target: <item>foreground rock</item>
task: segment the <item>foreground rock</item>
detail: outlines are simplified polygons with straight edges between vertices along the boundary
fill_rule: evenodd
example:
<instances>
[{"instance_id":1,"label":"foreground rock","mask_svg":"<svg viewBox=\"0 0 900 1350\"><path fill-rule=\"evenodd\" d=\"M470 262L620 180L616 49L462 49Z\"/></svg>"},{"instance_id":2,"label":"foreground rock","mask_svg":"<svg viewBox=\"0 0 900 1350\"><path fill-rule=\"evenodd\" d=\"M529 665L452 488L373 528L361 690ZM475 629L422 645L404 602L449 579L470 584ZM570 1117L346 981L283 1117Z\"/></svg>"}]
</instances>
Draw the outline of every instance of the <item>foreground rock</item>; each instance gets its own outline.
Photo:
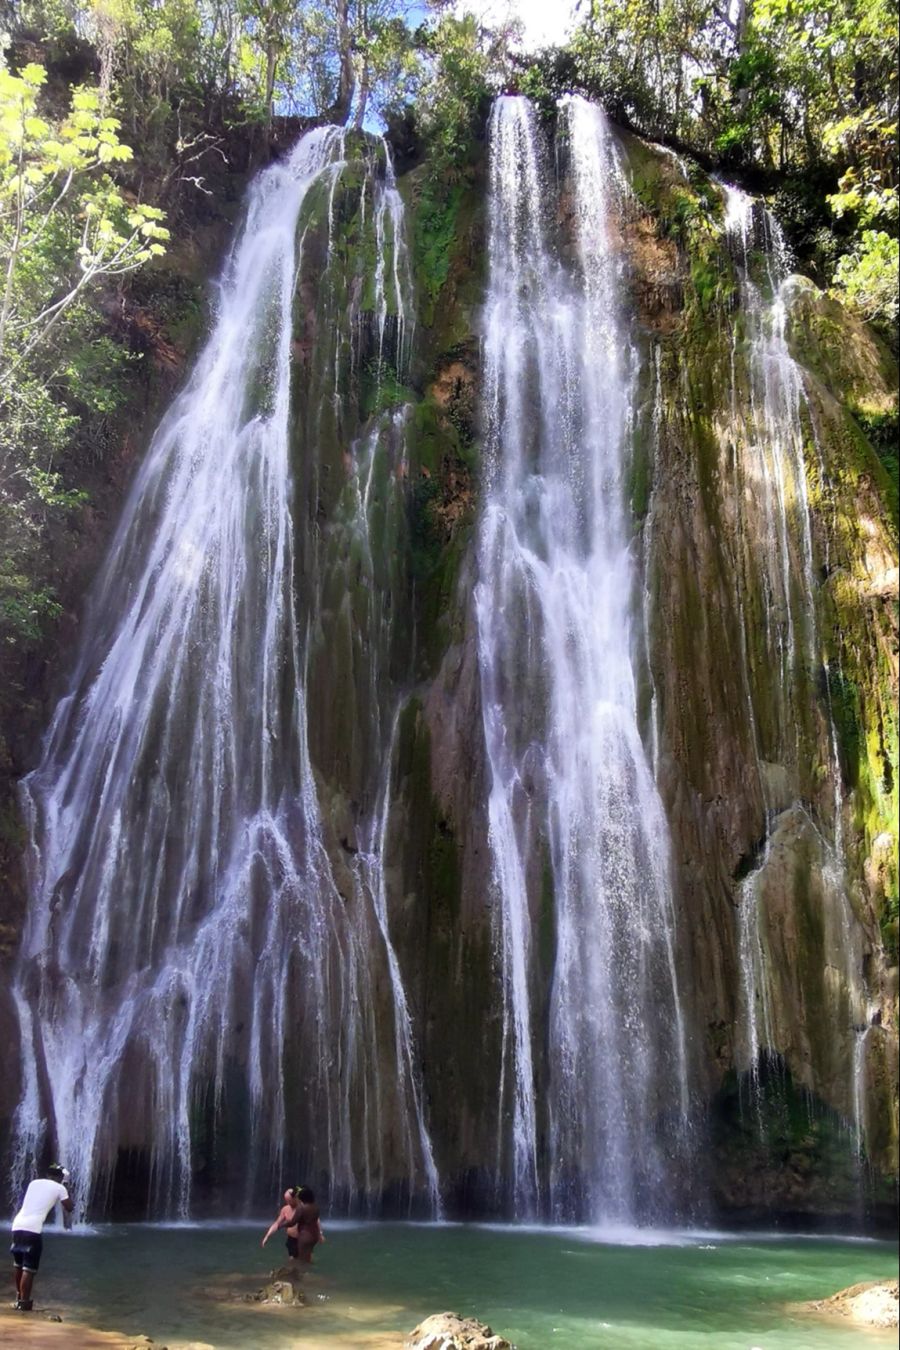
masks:
<instances>
[{"instance_id":1,"label":"foreground rock","mask_svg":"<svg viewBox=\"0 0 900 1350\"><path fill-rule=\"evenodd\" d=\"M257 1294L246 1296L247 1301L269 1304L292 1306L303 1306L305 1300L298 1286L288 1280L275 1280L264 1286Z\"/></svg>"},{"instance_id":2,"label":"foreground rock","mask_svg":"<svg viewBox=\"0 0 900 1350\"><path fill-rule=\"evenodd\" d=\"M405 1350L514 1350L510 1342L492 1332L491 1328L472 1318L463 1318L453 1313L446 1312L429 1316L413 1331L405 1344Z\"/></svg>"},{"instance_id":3,"label":"foreground rock","mask_svg":"<svg viewBox=\"0 0 900 1350\"><path fill-rule=\"evenodd\" d=\"M881 1328L897 1327L900 1322L900 1283L897 1279L887 1281L859 1283L840 1291L827 1299L811 1301L798 1306L803 1311L835 1315L845 1318L857 1325Z\"/></svg>"}]
</instances>

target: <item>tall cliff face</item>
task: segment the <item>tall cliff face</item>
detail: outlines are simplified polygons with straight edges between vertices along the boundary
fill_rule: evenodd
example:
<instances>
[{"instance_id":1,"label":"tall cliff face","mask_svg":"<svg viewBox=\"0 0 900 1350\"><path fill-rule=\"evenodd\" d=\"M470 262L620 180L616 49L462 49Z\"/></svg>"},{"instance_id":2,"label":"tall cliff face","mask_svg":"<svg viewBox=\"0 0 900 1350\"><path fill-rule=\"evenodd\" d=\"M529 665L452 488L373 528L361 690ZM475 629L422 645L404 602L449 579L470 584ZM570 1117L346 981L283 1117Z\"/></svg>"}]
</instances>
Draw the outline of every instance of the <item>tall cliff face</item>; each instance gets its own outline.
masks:
<instances>
[{"instance_id":1,"label":"tall cliff face","mask_svg":"<svg viewBox=\"0 0 900 1350\"><path fill-rule=\"evenodd\" d=\"M260 1199L273 1169L300 1169L341 1203L434 1211L438 1188L449 1211L508 1212L514 1203L509 1002L488 801L494 774L486 745L482 643L474 591L486 569L478 538L485 505L484 343L488 256L487 163L458 184L437 184L423 165L395 181L383 149L350 136L299 212L290 285L288 341L244 390L254 417L271 415L273 386L285 395L292 545L278 584L294 605L275 664L222 654L240 703L259 676L273 695L262 760L245 760L250 795L283 758L285 775L262 796L279 829L248 852L246 925L234 907L235 956L213 923L219 902L209 876L190 890L187 923L177 1006L187 1010L196 1059L182 1062L166 1146L154 1121L164 1093L118 1097L97 1137L96 1183L112 1177L112 1206ZM758 208L654 147L610 131L616 176L603 228L633 380L625 438L630 653L637 723L670 834L674 979L685 1037L684 1083L659 1082L643 1105L655 1140L686 1126L685 1146L669 1156L671 1213L854 1212L897 1170L896 997L896 538L883 471L865 433L897 416L891 363L875 337L801 279L787 280L774 225ZM536 808L523 868L536 1166L542 1177L554 1146L554 980L561 940L551 841ZM544 188L546 251L563 278L581 276L577 166L563 130ZM639 986L621 1057L656 1036L669 994ZM185 971L205 940L223 973L199 1001ZM136 1037L122 1062L140 1082L164 1074L161 1058ZM57 1000L66 963L42 964L39 1017ZM653 1165L635 1158L634 1212L649 1213ZM259 1126L264 1099L281 1115L272 1130ZM243 1159L249 1145L260 1155L249 1183ZM686 1090L686 1123L671 1089ZM534 1203L552 1209L543 1180ZM524 796L540 803L540 780Z\"/></svg>"},{"instance_id":2,"label":"tall cliff face","mask_svg":"<svg viewBox=\"0 0 900 1350\"><path fill-rule=\"evenodd\" d=\"M641 561L646 657L641 690L645 741L652 756L672 836L679 980L687 1011L695 1122L715 1143L708 1193L726 1211L848 1212L897 1169L896 992L896 534L888 480L865 432L896 417L894 364L876 337L800 277L789 277L764 213L663 152L622 133L618 138L629 188L619 206L615 227L627 278L629 316L641 372L631 477L635 556ZM454 982L466 988L462 1002L496 1029L477 1049L484 1066L501 1062L502 1010L484 966L493 935L491 855L482 805L488 777L482 745L476 621L471 598L478 566L471 546L461 558L449 621L451 641L414 717L435 800L420 819L419 865L398 914L446 912L444 861L452 849L458 931L446 930ZM459 1041L442 1014L423 1018L429 1096L456 1125L459 1151L449 1167L471 1188L490 1157L497 1101L484 1098L485 1075L456 1064ZM538 981L553 978L553 900L539 858L531 884ZM572 235L570 187L564 176L559 188L558 223L563 254ZM453 1001L431 978L421 1006ZM547 1088L546 1047L536 1046L537 1079ZM457 356L438 352L434 389ZM435 1061L453 1066L448 1103ZM472 366L455 375L470 400ZM475 933L482 934L483 959L472 960ZM406 954L412 980L418 957Z\"/></svg>"}]
</instances>

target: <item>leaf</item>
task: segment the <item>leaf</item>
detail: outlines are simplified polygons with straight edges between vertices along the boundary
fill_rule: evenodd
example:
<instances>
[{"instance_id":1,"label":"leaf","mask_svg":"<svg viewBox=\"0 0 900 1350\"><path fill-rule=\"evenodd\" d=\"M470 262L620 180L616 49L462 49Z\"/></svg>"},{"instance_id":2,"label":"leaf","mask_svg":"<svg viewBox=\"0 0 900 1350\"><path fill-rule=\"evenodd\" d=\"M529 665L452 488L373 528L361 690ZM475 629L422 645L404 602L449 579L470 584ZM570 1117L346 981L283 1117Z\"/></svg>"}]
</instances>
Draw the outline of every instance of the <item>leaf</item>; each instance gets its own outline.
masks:
<instances>
[{"instance_id":1,"label":"leaf","mask_svg":"<svg viewBox=\"0 0 900 1350\"><path fill-rule=\"evenodd\" d=\"M27 63L19 73L20 78L25 84L35 88L43 85L47 79L47 71L43 66L37 63Z\"/></svg>"}]
</instances>

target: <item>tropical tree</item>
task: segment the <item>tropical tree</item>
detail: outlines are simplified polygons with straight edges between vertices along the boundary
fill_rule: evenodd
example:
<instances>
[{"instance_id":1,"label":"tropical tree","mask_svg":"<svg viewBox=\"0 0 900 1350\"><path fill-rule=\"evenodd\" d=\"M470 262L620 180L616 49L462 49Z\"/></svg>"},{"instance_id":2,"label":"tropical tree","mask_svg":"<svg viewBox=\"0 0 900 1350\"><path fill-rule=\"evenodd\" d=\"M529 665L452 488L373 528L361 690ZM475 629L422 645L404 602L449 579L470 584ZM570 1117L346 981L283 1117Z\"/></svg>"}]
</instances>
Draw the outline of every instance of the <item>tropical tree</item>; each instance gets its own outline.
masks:
<instances>
[{"instance_id":1,"label":"tropical tree","mask_svg":"<svg viewBox=\"0 0 900 1350\"><path fill-rule=\"evenodd\" d=\"M87 302L92 291L131 272L164 251L167 234L160 209L137 202L115 183L110 170L132 158L132 150L119 140L119 120L104 112L99 89L74 88L67 113L58 121L43 113L39 102L47 70L31 62L15 73L0 65L0 451L0 625L30 632L51 602L49 594L30 585L28 559L38 540L40 522L48 508L72 506L82 497L65 486L58 464L78 419L76 408L100 407L112 397L122 356L103 334L96 315Z\"/></svg>"}]
</instances>

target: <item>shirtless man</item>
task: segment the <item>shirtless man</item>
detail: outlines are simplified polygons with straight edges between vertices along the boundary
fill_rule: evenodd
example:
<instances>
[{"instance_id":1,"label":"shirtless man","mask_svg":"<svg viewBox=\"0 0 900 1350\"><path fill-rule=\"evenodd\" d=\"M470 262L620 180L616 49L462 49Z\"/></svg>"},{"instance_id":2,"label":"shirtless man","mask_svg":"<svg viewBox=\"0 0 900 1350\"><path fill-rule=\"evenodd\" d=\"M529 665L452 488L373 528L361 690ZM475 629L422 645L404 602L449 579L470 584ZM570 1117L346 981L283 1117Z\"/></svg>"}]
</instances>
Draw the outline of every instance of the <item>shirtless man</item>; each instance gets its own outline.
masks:
<instances>
[{"instance_id":1,"label":"shirtless man","mask_svg":"<svg viewBox=\"0 0 900 1350\"><path fill-rule=\"evenodd\" d=\"M262 1239L261 1246L265 1247L270 1235L281 1229L286 1230L286 1247L291 1264L298 1261L304 1264L311 1264L313 1246L325 1241L313 1192L306 1186L285 1191L283 1198L284 1203L276 1218Z\"/></svg>"},{"instance_id":2,"label":"shirtless man","mask_svg":"<svg viewBox=\"0 0 900 1350\"><path fill-rule=\"evenodd\" d=\"M298 1255L296 1221L297 1207L296 1192L295 1188L284 1191L283 1199L284 1203L275 1220L270 1226L262 1240L261 1244L264 1248L268 1240L277 1230L286 1229L286 1245L289 1259L294 1262Z\"/></svg>"}]
</instances>

